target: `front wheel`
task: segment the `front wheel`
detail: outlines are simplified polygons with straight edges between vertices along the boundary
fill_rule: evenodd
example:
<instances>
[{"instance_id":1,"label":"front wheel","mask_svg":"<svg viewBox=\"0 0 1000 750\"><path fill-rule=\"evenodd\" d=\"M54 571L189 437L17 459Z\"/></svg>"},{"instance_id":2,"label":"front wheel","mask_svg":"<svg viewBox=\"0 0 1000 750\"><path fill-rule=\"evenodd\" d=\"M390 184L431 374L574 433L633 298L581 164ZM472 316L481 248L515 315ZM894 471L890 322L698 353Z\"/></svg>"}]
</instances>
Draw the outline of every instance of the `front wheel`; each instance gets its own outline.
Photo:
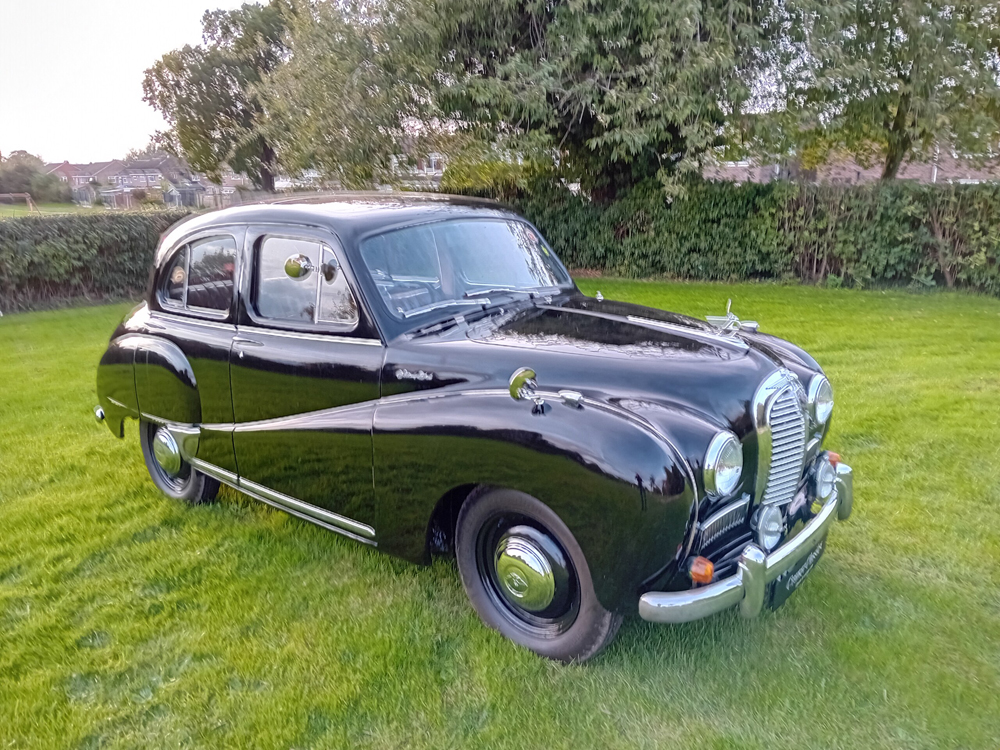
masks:
<instances>
[{"instance_id":1,"label":"front wheel","mask_svg":"<svg viewBox=\"0 0 1000 750\"><path fill-rule=\"evenodd\" d=\"M195 504L211 502L217 495L220 482L194 469L190 464L183 459L176 441L166 428L151 422L142 421L140 425L140 440L144 459L150 475L154 483L163 493L172 498Z\"/></svg>"},{"instance_id":2,"label":"front wheel","mask_svg":"<svg viewBox=\"0 0 1000 750\"><path fill-rule=\"evenodd\" d=\"M622 617L604 609L597 599L585 557L571 532L553 511L535 498L513 490L494 490L466 502L459 513L456 534L456 556L462 582L474 608L485 623L513 641L549 658L564 661L584 661L598 653L615 637Z\"/></svg>"}]
</instances>

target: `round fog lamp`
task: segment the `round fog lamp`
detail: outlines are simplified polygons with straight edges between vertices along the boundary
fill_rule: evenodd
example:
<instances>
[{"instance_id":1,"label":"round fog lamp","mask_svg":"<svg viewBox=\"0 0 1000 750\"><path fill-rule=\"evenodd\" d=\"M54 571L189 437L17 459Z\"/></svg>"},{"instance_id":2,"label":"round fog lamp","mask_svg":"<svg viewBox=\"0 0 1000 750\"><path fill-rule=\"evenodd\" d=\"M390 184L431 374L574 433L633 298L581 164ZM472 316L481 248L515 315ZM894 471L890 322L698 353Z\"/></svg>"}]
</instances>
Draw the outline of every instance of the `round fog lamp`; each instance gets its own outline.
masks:
<instances>
[{"instance_id":1,"label":"round fog lamp","mask_svg":"<svg viewBox=\"0 0 1000 750\"><path fill-rule=\"evenodd\" d=\"M829 500L834 493L836 480L836 472L833 466L827 461L823 461L818 468L816 476L816 489L817 497L824 502Z\"/></svg>"},{"instance_id":2,"label":"round fog lamp","mask_svg":"<svg viewBox=\"0 0 1000 750\"><path fill-rule=\"evenodd\" d=\"M765 506L760 511L757 518L757 537L759 544L768 552L775 547L780 540L783 530L783 516L780 508L776 506Z\"/></svg>"}]
</instances>

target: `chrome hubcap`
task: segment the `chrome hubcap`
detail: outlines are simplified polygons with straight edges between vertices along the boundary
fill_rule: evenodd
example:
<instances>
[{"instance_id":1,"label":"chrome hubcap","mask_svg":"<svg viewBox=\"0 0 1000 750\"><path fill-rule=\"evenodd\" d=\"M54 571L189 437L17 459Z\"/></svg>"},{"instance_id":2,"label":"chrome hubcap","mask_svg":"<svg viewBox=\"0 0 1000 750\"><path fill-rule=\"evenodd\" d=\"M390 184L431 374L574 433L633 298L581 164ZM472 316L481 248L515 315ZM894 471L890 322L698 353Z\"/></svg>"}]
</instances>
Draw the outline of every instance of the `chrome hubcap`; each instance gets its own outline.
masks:
<instances>
[{"instance_id":1,"label":"chrome hubcap","mask_svg":"<svg viewBox=\"0 0 1000 750\"><path fill-rule=\"evenodd\" d=\"M495 553L495 568L501 592L510 602L530 612L540 612L546 609L553 601L556 589L556 579L551 564L543 550L531 540L515 534L503 535L497 546Z\"/></svg>"},{"instance_id":2,"label":"chrome hubcap","mask_svg":"<svg viewBox=\"0 0 1000 750\"><path fill-rule=\"evenodd\" d=\"M154 436L152 443L152 450L154 458L165 473L171 477L175 477L180 473L182 466L182 459L177 442L166 428L160 427Z\"/></svg>"}]
</instances>

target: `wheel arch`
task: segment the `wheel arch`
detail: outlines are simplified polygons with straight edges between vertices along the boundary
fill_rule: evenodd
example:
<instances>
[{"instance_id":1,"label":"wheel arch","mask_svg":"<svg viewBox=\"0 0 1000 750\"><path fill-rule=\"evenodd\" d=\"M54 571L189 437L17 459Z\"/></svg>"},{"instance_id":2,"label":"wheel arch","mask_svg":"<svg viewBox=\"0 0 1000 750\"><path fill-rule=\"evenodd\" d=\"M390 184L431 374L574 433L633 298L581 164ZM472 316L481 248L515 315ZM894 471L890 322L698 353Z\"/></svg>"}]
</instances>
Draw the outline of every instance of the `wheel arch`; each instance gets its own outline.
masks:
<instances>
[{"instance_id":1,"label":"wheel arch","mask_svg":"<svg viewBox=\"0 0 1000 750\"><path fill-rule=\"evenodd\" d=\"M458 516L464 504L490 489L486 484L466 483L455 486L443 494L436 503L427 525L426 540L426 558L429 562L435 556L453 557Z\"/></svg>"},{"instance_id":2,"label":"wheel arch","mask_svg":"<svg viewBox=\"0 0 1000 750\"><path fill-rule=\"evenodd\" d=\"M499 394L480 391L427 399L412 398L381 403L376 410L374 430L375 483L380 548L395 555L419 563L451 550L459 509L480 487L516 490L537 499L557 514L571 531L591 564L596 592L606 609L621 611L637 600L642 581L680 555L690 532L697 491L687 458L660 431L625 409L591 402L579 410L560 404L547 405L543 415L533 415L530 407Z\"/></svg>"}]
</instances>

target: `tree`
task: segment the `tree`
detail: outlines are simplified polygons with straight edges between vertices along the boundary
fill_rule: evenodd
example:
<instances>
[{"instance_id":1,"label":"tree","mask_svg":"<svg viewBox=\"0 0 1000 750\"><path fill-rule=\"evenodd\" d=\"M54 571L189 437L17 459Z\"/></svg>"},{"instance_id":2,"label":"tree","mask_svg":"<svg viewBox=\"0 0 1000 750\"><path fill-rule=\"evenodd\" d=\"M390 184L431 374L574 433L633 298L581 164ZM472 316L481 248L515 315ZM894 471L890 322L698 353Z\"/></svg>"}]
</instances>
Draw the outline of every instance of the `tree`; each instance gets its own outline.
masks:
<instances>
[{"instance_id":1,"label":"tree","mask_svg":"<svg viewBox=\"0 0 1000 750\"><path fill-rule=\"evenodd\" d=\"M684 172L697 170L702 154L718 145L726 122L738 120L752 99L760 78L774 66L783 49L777 44L783 31L775 3L755 0L583 0L569 4L516 0L440 0L439 11L443 31L442 60L453 62L444 70L441 105L469 127L482 129L490 137L514 138L555 152L561 168L599 198L612 198L621 190L652 176L668 182Z\"/></svg>"},{"instance_id":2,"label":"tree","mask_svg":"<svg viewBox=\"0 0 1000 750\"><path fill-rule=\"evenodd\" d=\"M284 163L293 171L316 167L325 177L339 180L346 187L365 187L394 179L395 160L404 152L422 151L426 142L438 134L434 90L439 54L437 34L428 7L419 0L383 0L375 4L362 0L308 3L303 0L289 17L289 59L269 76L260 90L270 118L267 134L282 150Z\"/></svg>"},{"instance_id":3,"label":"tree","mask_svg":"<svg viewBox=\"0 0 1000 750\"><path fill-rule=\"evenodd\" d=\"M794 9L794 42L800 48L801 66L785 70L790 120L809 159L816 161L831 149L844 148L865 165L876 159L882 162L882 179L894 179L905 160L926 158L935 148L948 144L966 155L984 157L997 146L1000 135L1000 9L996 2L973 0L960 5L929 0L857 0L835 3L806 0L791 5Z\"/></svg>"},{"instance_id":4,"label":"tree","mask_svg":"<svg viewBox=\"0 0 1000 750\"><path fill-rule=\"evenodd\" d=\"M44 164L41 159L22 150L16 150L4 159L0 159L0 193L29 193L36 202L68 202L70 198L68 188L57 177L43 173Z\"/></svg>"},{"instance_id":5,"label":"tree","mask_svg":"<svg viewBox=\"0 0 1000 750\"><path fill-rule=\"evenodd\" d=\"M129 164L139 161L160 157L173 153L178 155L171 150L175 145L172 141L169 134L159 132L153 135L145 146L140 149L132 149L128 151L123 159L124 163Z\"/></svg>"},{"instance_id":6,"label":"tree","mask_svg":"<svg viewBox=\"0 0 1000 750\"><path fill-rule=\"evenodd\" d=\"M281 0L273 0L265 6L246 4L234 11L207 11L202 18L204 45L189 46L167 53L145 73L144 100L162 113L171 127L169 134L160 134L160 142L167 141L196 169L218 181L224 165L247 175L262 189L273 192L276 160L275 150L265 135L268 117L256 90L262 79L278 67L288 52L284 43L286 4Z\"/></svg>"}]
</instances>

